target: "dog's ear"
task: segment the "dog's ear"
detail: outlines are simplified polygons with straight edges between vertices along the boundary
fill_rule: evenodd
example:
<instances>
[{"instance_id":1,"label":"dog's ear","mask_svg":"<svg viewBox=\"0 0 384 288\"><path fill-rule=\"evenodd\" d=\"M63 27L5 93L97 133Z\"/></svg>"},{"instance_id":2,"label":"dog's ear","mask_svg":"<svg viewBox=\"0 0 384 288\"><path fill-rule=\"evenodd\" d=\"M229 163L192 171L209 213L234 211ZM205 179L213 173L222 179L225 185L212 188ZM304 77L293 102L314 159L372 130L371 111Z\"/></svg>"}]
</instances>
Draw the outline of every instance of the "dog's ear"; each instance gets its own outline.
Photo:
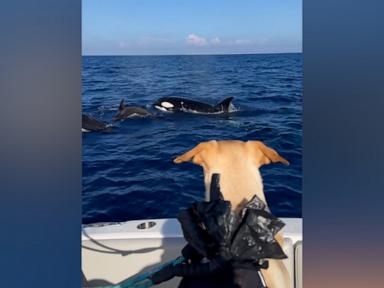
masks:
<instances>
[{"instance_id":1,"label":"dog's ear","mask_svg":"<svg viewBox=\"0 0 384 288\"><path fill-rule=\"evenodd\" d=\"M200 165L202 165L204 161L202 156L201 154L210 146L211 142L202 142L190 150L183 154L175 158L173 162L177 164L180 163L190 161L192 160L193 163Z\"/></svg>"},{"instance_id":2,"label":"dog's ear","mask_svg":"<svg viewBox=\"0 0 384 288\"><path fill-rule=\"evenodd\" d=\"M249 141L248 140L247 145L251 146L251 149L254 151L252 152L259 151L261 152L261 158L260 156L258 157L259 163L260 166L272 163L280 162L286 165L289 165L289 162L278 154L275 150L267 146L263 143L260 141ZM260 153L257 154L260 155Z\"/></svg>"}]
</instances>

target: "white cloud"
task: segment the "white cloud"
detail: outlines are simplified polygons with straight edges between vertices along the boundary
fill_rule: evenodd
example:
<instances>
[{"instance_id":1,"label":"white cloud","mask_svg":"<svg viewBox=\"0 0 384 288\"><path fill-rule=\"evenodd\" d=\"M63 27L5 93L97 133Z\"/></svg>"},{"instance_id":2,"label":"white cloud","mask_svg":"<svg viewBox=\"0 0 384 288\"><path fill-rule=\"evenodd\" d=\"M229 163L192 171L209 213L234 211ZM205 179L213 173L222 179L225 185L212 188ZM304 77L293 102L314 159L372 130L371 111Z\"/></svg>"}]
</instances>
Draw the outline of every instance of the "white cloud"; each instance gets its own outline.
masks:
<instances>
[{"instance_id":1,"label":"white cloud","mask_svg":"<svg viewBox=\"0 0 384 288\"><path fill-rule=\"evenodd\" d=\"M218 37L214 37L216 38L212 38L210 42L213 44L220 44L221 42L220 38Z\"/></svg>"},{"instance_id":2,"label":"white cloud","mask_svg":"<svg viewBox=\"0 0 384 288\"><path fill-rule=\"evenodd\" d=\"M191 45L198 46L206 46L208 43L206 39L206 38L198 36L199 35L193 34L189 34L186 38L186 43Z\"/></svg>"}]
</instances>

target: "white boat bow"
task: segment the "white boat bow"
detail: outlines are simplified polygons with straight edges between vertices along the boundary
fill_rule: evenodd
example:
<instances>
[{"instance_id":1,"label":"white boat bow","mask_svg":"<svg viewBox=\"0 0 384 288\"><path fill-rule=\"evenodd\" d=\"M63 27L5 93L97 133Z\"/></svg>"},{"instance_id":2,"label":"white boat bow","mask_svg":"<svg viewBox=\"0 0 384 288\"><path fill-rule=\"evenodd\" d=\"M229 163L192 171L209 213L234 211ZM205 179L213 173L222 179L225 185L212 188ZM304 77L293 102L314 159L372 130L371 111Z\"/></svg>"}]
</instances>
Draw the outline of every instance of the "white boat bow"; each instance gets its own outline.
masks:
<instances>
[{"instance_id":1,"label":"white boat bow","mask_svg":"<svg viewBox=\"0 0 384 288\"><path fill-rule=\"evenodd\" d=\"M175 219L153 219L149 220L138 220L116 223L100 223L82 226L82 258L83 286L88 287L116 284L138 273L149 271L160 264L171 260L179 256L182 248L186 245L179 222ZM289 258L284 261L290 273L294 288L302 288L302 218L281 218L286 225L282 230L285 240L283 250ZM176 288L181 278L176 278L155 287Z\"/></svg>"}]
</instances>

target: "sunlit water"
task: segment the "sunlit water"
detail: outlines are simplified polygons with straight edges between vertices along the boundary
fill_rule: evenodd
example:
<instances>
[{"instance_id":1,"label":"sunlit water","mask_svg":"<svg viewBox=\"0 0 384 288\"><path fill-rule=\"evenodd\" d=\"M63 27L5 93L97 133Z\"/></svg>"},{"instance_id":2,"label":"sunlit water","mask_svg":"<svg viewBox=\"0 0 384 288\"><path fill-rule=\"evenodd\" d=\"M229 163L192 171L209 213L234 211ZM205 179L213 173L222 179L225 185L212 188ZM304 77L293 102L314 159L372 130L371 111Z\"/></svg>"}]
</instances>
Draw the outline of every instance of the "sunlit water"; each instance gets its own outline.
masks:
<instances>
[{"instance_id":1,"label":"sunlit water","mask_svg":"<svg viewBox=\"0 0 384 288\"><path fill-rule=\"evenodd\" d=\"M108 122L112 119L122 98L130 105L145 107L157 114L153 118L131 119L116 123L110 133L83 133L83 223L103 222L150 218L168 218L177 216L179 209L204 198L203 172L201 168L192 164L175 165L172 161L174 157L188 150L201 141L216 139L262 140L291 162L290 166L275 164L264 166L261 170L264 180L264 188L269 205L276 216L301 217L302 147L302 54L265 54L259 55L186 56L153 56L83 57L83 111ZM165 96L179 96L214 104L230 96L235 97L233 103L238 111L224 115L168 114L153 110L152 105L156 99Z\"/></svg>"}]
</instances>

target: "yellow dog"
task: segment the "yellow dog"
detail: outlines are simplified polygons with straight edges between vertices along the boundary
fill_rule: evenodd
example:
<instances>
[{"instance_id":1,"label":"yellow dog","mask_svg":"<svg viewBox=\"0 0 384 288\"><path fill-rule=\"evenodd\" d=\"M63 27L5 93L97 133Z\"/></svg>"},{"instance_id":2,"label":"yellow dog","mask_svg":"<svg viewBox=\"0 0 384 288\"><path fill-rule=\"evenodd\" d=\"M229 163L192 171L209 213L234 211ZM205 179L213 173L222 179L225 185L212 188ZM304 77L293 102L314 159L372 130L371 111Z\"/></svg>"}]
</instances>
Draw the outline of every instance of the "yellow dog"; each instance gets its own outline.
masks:
<instances>
[{"instance_id":1,"label":"yellow dog","mask_svg":"<svg viewBox=\"0 0 384 288\"><path fill-rule=\"evenodd\" d=\"M224 199L231 202L232 209L237 212L241 210L246 202L250 201L255 194L267 204L264 193L262 178L259 169L262 165L279 162L289 166L289 162L278 154L275 150L258 141L248 141L246 142L233 140L221 141L212 140L208 142L203 142L184 154L174 159L174 163L181 163L187 161L191 161L195 164L202 166L204 171L204 179L206 190L206 195L209 195L212 174L216 173L220 174L220 188L223 195ZM291 288L291 283L288 271L281 260L270 260L268 269L263 271L263 275L266 281L268 288ZM276 239L282 247L283 239L281 233L277 233Z\"/></svg>"}]
</instances>

